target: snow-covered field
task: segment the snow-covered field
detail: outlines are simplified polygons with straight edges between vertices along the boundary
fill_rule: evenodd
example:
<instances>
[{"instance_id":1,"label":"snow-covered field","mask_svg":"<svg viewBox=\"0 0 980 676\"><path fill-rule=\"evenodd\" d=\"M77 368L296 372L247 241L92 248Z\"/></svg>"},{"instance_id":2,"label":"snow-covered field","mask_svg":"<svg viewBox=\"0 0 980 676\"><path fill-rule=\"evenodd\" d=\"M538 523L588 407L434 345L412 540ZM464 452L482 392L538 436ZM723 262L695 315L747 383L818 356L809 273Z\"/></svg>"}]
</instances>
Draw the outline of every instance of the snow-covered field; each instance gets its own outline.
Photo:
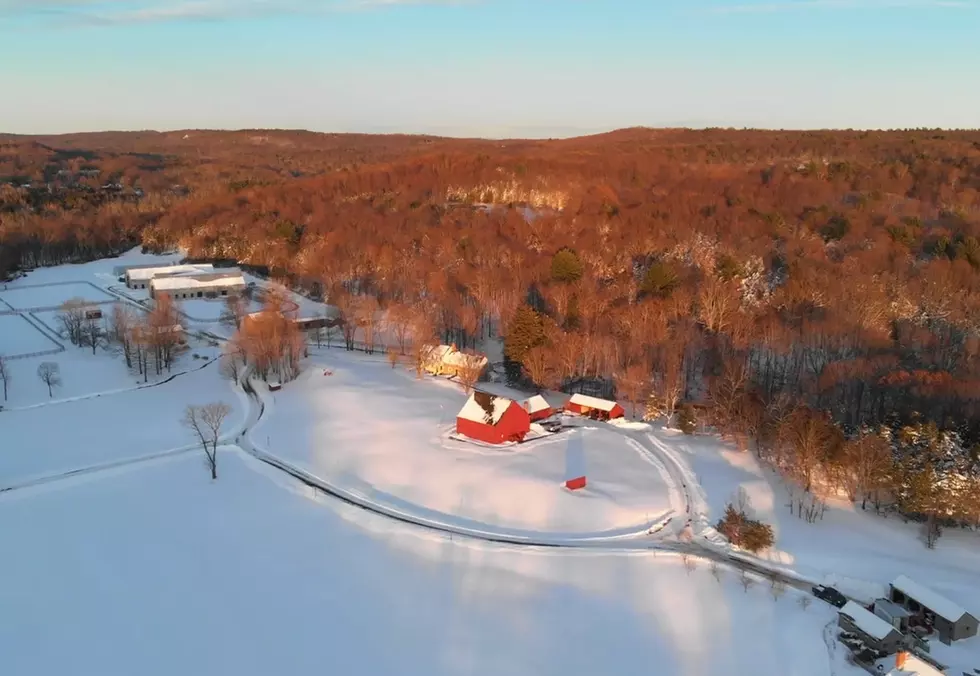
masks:
<instances>
[{"instance_id":1,"label":"snow-covered field","mask_svg":"<svg viewBox=\"0 0 980 676\"><path fill-rule=\"evenodd\" d=\"M980 569L980 533L961 529L946 529L934 550L928 550L921 539L921 526L893 514L885 518L844 501L832 501L823 519L810 524L789 511L789 494L778 476L761 467L754 454L740 452L710 436L688 437L674 430L655 430L650 434L663 442L669 452L693 471L712 522L717 521L741 488L749 498L751 510L756 516L774 527L776 546L762 556L765 560L813 579L822 580L869 602L884 593L888 583L900 575L906 575L955 600L975 615L980 614L980 587L977 583ZM980 667L980 637L956 644L952 649L932 642L941 657L945 652L951 661L964 660L964 667Z\"/></svg>"},{"instance_id":2,"label":"snow-covered field","mask_svg":"<svg viewBox=\"0 0 980 676\"><path fill-rule=\"evenodd\" d=\"M4 410L0 417L0 489L80 469L152 455L164 451L193 446L196 440L180 423L186 405L223 401L234 407L224 429L232 432L244 422L246 405L243 396L218 374L217 365L213 365L178 376L171 381L149 388L112 394L97 395L19 410Z\"/></svg>"},{"instance_id":3,"label":"snow-covered field","mask_svg":"<svg viewBox=\"0 0 980 676\"><path fill-rule=\"evenodd\" d=\"M744 592L732 573L716 582L703 564L689 573L675 557L517 550L443 538L386 522L351 507L317 502L309 492L237 453L224 452L219 459L219 480L212 483L197 456L184 456L0 495L0 532L4 532L4 554L0 559L0 646L5 674L191 675L396 674L408 676L618 674L797 676L857 676L838 651L831 657L822 633L835 614L823 603L801 608L793 591L774 601L763 583Z\"/></svg>"},{"instance_id":4,"label":"snow-covered field","mask_svg":"<svg viewBox=\"0 0 980 676\"><path fill-rule=\"evenodd\" d=\"M251 435L254 443L338 486L399 509L429 517L434 512L451 517L471 528L601 536L642 532L671 514L671 494L663 469L632 447L624 437L609 430L586 427L518 445L494 448L448 438L466 396L459 386L442 381L420 381L403 369L393 369L381 359L324 351L302 377L273 395L263 419ZM562 482L585 471L589 482L587 489L574 492L565 489Z\"/></svg>"},{"instance_id":5,"label":"snow-covered field","mask_svg":"<svg viewBox=\"0 0 980 676\"><path fill-rule=\"evenodd\" d=\"M212 483L193 435L180 422L185 405L222 400L234 407L223 429L230 444L260 410L207 363L220 349L194 338L168 381L146 388L118 354L69 346L58 355L9 361L10 395L0 419L0 674L297 674L313 672L404 674L605 674L853 676L864 672L846 664L833 630L836 613L820 601L804 610L794 589L775 599L766 581L743 590L734 567L723 566L717 580L705 561L647 549L675 537L689 517L699 543L727 552L710 528L741 488L756 516L774 525L777 545L761 562L871 600L898 574L908 574L980 615L980 534L947 529L934 551L924 548L917 525L864 513L847 503L832 504L824 519L809 525L789 512L783 483L747 453L739 453L716 439L636 424L614 426L581 421L578 428L518 446L494 448L449 438L465 396L458 384L391 368L382 356L316 349L302 378L263 396L265 411L246 442L384 509L465 529L590 546L584 550L493 545L400 524L330 499L230 445L220 454L218 482ZM113 269L118 265L175 260L133 252L116 259L32 271L0 294L19 307L55 306L74 295L98 301L120 286ZM55 345L20 317L0 314L0 355L47 349ZM980 667L980 637L945 647L933 641L933 653L957 674ZM219 322L223 302L190 301L191 327L228 334ZM40 361L58 362L63 382L50 397L35 372ZM671 515L674 523L656 537L626 538ZM303 316L322 315L327 307L293 294ZM561 483L584 470L588 489L569 493ZM37 314L56 329L55 312Z\"/></svg>"},{"instance_id":6,"label":"snow-covered field","mask_svg":"<svg viewBox=\"0 0 980 676\"><path fill-rule=\"evenodd\" d=\"M16 314L0 315L0 356L11 357L59 348L55 342L42 333L25 318Z\"/></svg>"},{"instance_id":7,"label":"snow-covered field","mask_svg":"<svg viewBox=\"0 0 980 676\"><path fill-rule=\"evenodd\" d=\"M9 283L7 288L0 291L0 299L15 309L24 309L44 307L56 307L71 299L78 298L88 301L96 302L113 300L113 296L91 284L82 282L59 282L42 286L33 286L25 279L19 284L15 282Z\"/></svg>"}]
</instances>

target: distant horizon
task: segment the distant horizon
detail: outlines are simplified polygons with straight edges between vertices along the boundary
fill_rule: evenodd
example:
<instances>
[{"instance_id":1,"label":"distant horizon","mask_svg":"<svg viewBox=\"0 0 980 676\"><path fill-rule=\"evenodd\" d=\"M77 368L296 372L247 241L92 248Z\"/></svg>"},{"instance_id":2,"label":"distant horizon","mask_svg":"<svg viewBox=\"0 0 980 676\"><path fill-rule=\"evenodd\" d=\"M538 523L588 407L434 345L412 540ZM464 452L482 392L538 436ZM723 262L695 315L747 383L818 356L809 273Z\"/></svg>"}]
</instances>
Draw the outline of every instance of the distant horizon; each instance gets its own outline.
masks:
<instances>
[{"instance_id":1,"label":"distant horizon","mask_svg":"<svg viewBox=\"0 0 980 676\"><path fill-rule=\"evenodd\" d=\"M391 129L355 130L289 128L275 127L201 128L183 127L158 129L148 128L114 129L95 129L49 132L10 132L0 129L0 138L9 137L33 138L40 137L65 137L104 134L131 134L148 133L164 135L170 134L268 132L277 133L306 133L326 135L412 136L462 140L527 140L532 141L565 140L595 136L635 130L654 131L700 131L715 130L741 132L800 133L816 132L843 133L849 132L858 133L868 132L895 133L921 131L961 132L965 133L980 132L980 127L913 127L891 128L816 128L738 127L719 125L690 125L677 124L660 126L639 125L613 128L581 129L566 129L564 133L543 133L536 135L523 132L496 135L475 133L454 132L450 129L418 131Z\"/></svg>"},{"instance_id":2,"label":"distant horizon","mask_svg":"<svg viewBox=\"0 0 980 676\"><path fill-rule=\"evenodd\" d=\"M972 48L980 22L980 0L691 0L682 3L611 0L0 0L0 62L19 65L6 69L0 101L0 122L9 132L35 135L99 130L288 128L341 133L416 133L489 138L561 138L637 126L657 128L883 129L980 127L980 90L967 84L980 72L980 50Z\"/></svg>"}]
</instances>

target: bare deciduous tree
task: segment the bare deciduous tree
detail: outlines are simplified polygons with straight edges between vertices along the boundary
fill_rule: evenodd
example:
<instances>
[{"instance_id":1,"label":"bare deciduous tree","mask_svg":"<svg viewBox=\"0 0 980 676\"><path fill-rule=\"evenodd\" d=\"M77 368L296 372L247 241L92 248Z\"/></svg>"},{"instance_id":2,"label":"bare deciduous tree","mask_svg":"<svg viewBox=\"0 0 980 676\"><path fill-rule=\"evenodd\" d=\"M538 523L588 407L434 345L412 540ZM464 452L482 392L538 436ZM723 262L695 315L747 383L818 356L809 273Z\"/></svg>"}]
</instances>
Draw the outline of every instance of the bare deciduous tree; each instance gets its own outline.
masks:
<instances>
[{"instance_id":1,"label":"bare deciduous tree","mask_svg":"<svg viewBox=\"0 0 980 676\"><path fill-rule=\"evenodd\" d=\"M717 561L712 560L709 566L709 570L714 579L720 583L722 574L722 569Z\"/></svg>"},{"instance_id":2,"label":"bare deciduous tree","mask_svg":"<svg viewBox=\"0 0 980 676\"><path fill-rule=\"evenodd\" d=\"M62 304L58 319L69 341L74 345L82 345L83 338L82 331L82 327L85 320L86 310L88 304L83 298L73 298L66 301Z\"/></svg>"},{"instance_id":3,"label":"bare deciduous tree","mask_svg":"<svg viewBox=\"0 0 980 676\"><path fill-rule=\"evenodd\" d=\"M770 593L774 601L778 601L780 597L786 592L786 586L785 582L777 578L770 578Z\"/></svg>"},{"instance_id":4,"label":"bare deciduous tree","mask_svg":"<svg viewBox=\"0 0 980 676\"><path fill-rule=\"evenodd\" d=\"M222 402L215 402L199 406L193 405L187 406L182 423L193 431L201 443L207 458L212 480L217 480L217 445L219 440L221 428L231 411L231 407Z\"/></svg>"},{"instance_id":5,"label":"bare deciduous tree","mask_svg":"<svg viewBox=\"0 0 980 676\"><path fill-rule=\"evenodd\" d=\"M750 588L756 584L754 580L748 572L744 570L742 570L739 577L739 582L743 588L743 592L747 593Z\"/></svg>"},{"instance_id":6,"label":"bare deciduous tree","mask_svg":"<svg viewBox=\"0 0 980 676\"><path fill-rule=\"evenodd\" d=\"M468 395L474 389L482 374L485 367L485 363L479 355L471 354L466 354L462 363L457 369L457 376L465 391Z\"/></svg>"},{"instance_id":7,"label":"bare deciduous tree","mask_svg":"<svg viewBox=\"0 0 980 676\"><path fill-rule=\"evenodd\" d=\"M812 598L808 595L804 594L798 598L798 603L803 610L806 611L812 603Z\"/></svg>"},{"instance_id":8,"label":"bare deciduous tree","mask_svg":"<svg viewBox=\"0 0 980 676\"><path fill-rule=\"evenodd\" d=\"M40 380L47 386L49 393L49 397L53 397L53 388L61 385L60 369L58 364L54 362L42 362L37 369L37 373Z\"/></svg>"},{"instance_id":9,"label":"bare deciduous tree","mask_svg":"<svg viewBox=\"0 0 980 676\"><path fill-rule=\"evenodd\" d=\"M681 556L682 562L686 572L689 576L697 567L697 560L688 553L683 553Z\"/></svg>"},{"instance_id":10,"label":"bare deciduous tree","mask_svg":"<svg viewBox=\"0 0 980 676\"><path fill-rule=\"evenodd\" d=\"M3 384L4 401L7 401L8 397L8 390L10 381L12 380L8 365L6 361L2 355L0 355L0 380L2 380Z\"/></svg>"}]
</instances>

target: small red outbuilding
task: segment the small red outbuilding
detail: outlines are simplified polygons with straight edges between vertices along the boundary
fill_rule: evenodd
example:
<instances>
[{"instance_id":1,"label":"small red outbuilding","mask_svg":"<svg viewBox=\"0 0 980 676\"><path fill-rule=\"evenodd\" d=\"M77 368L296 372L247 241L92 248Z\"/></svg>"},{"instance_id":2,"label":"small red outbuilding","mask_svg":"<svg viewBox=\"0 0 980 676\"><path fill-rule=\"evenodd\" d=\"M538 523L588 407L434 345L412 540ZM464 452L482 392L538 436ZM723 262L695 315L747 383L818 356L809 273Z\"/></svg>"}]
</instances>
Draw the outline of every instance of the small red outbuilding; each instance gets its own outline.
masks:
<instances>
[{"instance_id":1,"label":"small red outbuilding","mask_svg":"<svg viewBox=\"0 0 980 676\"><path fill-rule=\"evenodd\" d=\"M512 400L482 392L473 392L457 416L457 432L470 438L488 443L497 444L522 441L530 429L530 415L520 404Z\"/></svg>"},{"instance_id":2,"label":"small red outbuilding","mask_svg":"<svg viewBox=\"0 0 980 676\"><path fill-rule=\"evenodd\" d=\"M528 412L532 422L540 421L549 417L553 414L553 410L543 396L539 395L535 395L527 400L525 407Z\"/></svg>"},{"instance_id":3,"label":"small red outbuilding","mask_svg":"<svg viewBox=\"0 0 980 676\"><path fill-rule=\"evenodd\" d=\"M625 413L624 409L616 402L580 394L573 394L564 407L566 411L602 420L624 417Z\"/></svg>"}]
</instances>

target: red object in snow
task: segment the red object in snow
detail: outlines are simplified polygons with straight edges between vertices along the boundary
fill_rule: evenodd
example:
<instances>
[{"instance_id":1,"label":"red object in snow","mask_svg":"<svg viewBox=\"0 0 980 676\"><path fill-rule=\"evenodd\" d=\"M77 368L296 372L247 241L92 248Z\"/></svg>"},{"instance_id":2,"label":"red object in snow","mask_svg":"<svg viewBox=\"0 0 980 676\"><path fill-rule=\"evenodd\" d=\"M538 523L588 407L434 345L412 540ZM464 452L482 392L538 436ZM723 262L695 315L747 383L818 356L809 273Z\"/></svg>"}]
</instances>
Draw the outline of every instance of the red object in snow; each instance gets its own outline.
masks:
<instances>
[{"instance_id":1,"label":"red object in snow","mask_svg":"<svg viewBox=\"0 0 980 676\"><path fill-rule=\"evenodd\" d=\"M605 420L624 417L625 413L624 409L617 403L612 401L580 394L575 394L569 399L564 408L570 412L589 417L595 418L601 420Z\"/></svg>"},{"instance_id":2,"label":"red object in snow","mask_svg":"<svg viewBox=\"0 0 980 676\"><path fill-rule=\"evenodd\" d=\"M457 417L457 432L470 438L488 443L497 444L522 441L530 430L530 419L527 411L516 402L502 397L498 397L481 392L475 392L467 401Z\"/></svg>"},{"instance_id":3,"label":"red object in snow","mask_svg":"<svg viewBox=\"0 0 980 676\"><path fill-rule=\"evenodd\" d=\"M567 480L565 483L566 488L570 490L577 490L585 488L587 484L586 476L582 476L576 478Z\"/></svg>"}]
</instances>

